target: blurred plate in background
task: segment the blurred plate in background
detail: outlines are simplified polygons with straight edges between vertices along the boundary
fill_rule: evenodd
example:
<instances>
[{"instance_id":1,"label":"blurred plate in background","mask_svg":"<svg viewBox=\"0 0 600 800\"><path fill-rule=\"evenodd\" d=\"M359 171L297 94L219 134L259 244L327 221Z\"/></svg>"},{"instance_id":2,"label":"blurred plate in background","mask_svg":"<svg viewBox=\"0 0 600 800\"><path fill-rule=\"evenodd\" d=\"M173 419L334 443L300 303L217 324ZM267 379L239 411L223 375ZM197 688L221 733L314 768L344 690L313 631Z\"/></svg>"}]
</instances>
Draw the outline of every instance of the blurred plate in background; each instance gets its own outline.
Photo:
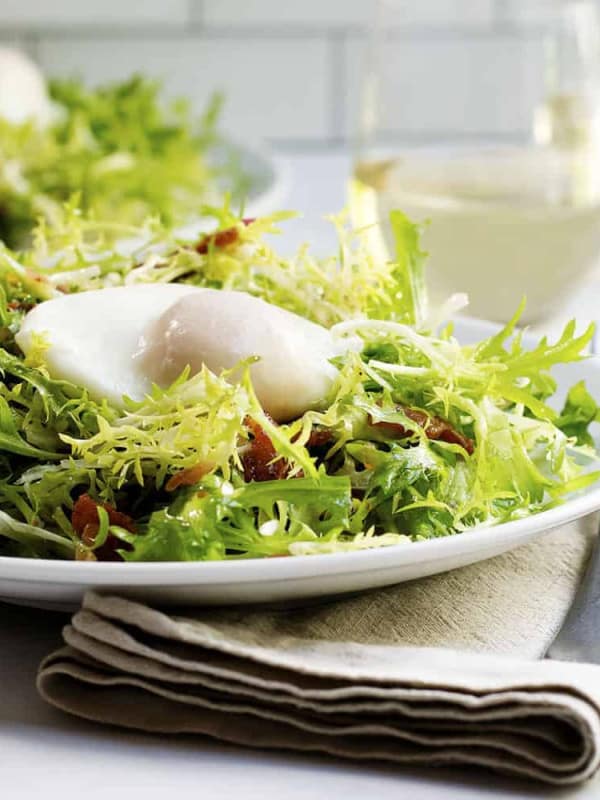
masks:
<instances>
[{"instance_id":1,"label":"blurred plate in background","mask_svg":"<svg viewBox=\"0 0 600 800\"><path fill-rule=\"evenodd\" d=\"M276 157L267 145L255 143L247 145L231 139L226 140L211 149L210 160L217 168L227 167L227 172L241 175L239 185L232 198L235 207L236 203L243 202L246 216L262 216L284 208L290 189L290 171L286 161L280 157ZM229 177L221 181L219 188L225 193L229 191L228 183L231 179Z\"/></svg>"}]
</instances>

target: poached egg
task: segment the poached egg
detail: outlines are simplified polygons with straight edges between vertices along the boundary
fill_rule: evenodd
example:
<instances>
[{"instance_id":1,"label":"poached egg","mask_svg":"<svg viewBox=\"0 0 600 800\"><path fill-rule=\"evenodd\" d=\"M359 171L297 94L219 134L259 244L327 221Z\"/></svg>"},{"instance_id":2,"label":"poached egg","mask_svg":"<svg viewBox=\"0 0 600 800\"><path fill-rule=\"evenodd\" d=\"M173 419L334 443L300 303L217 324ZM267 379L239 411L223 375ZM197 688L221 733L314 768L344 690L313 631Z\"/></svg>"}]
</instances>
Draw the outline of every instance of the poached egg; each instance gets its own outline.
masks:
<instances>
[{"instance_id":1,"label":"poached egg","mask_svg":"<svg viewBox=\"0 0 600 800\"><path fill-rule=\"evenodd\" d=\"M288 421L317 406L324 400L337 374L329 360L352 347L352 342L336 340L328 329L244 292L198 288L181 284L148 284L103 289L64 296L41 303L27 314L15 339L25 354L29 353L40 335L47 346L43 356L50 377L66 380L86 388L93 398L121 405L125 396L139 401L150 391L153 383L163 387L170 385L187 366L194 375L204 366L216 373L234 368L239 362L253 357L258 360L249 367L253 385L261 405L278 422Z\"/></svg>"},{"instance_id":2,"label":"poached egg","mask_svg":"<svg viewBox=\"0 0 600 800\"><path fill-rule=\"evenodd\" d=\"M40 69L28 56L16 49L1 47L0 52L0 117L17 124L33 119L42 125L49 123L53 116L52 104L48 93L45 79Z\"/></svg>"}]
</instances>

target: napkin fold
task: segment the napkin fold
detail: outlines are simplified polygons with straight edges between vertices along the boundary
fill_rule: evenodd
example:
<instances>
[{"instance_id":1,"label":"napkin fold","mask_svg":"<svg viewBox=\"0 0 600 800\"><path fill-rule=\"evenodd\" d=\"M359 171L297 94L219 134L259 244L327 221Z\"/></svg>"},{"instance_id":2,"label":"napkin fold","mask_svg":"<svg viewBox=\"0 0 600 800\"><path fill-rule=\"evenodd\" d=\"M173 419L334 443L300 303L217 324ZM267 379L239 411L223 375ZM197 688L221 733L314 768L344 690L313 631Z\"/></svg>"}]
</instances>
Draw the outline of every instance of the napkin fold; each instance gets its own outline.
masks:
<instances>
[{"instance_id":1,"label":"napkin fold","mask_svg":"<svg viewBox=\"0 0 600 800\"><path fill-rule=\"evenodd\" d=\"M588 559L598 521L595 515L552 532L531 544L497 558L453 572L345 599L298 609L196 609L167 614L130 599L87 592L82 606L64 631L65 647L50 655L39 668L38 688L44 698L63 710L99 722L163 733L198 733L241 745L322 752L354 759L382 759L403 763L476 765L557 784L573 784L591 777L600 765L600 666L540 660L563 621Z\"/></svg>"}]
</instances>

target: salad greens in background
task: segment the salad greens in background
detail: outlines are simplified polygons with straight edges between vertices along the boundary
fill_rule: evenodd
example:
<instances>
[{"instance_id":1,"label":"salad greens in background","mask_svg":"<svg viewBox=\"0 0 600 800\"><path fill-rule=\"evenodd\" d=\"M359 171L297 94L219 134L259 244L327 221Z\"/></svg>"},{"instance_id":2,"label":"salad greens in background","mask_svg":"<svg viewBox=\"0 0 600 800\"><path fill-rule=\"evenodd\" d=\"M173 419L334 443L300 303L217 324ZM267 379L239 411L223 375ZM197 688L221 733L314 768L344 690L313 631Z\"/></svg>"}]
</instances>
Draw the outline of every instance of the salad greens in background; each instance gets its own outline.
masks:
<instances>
[{"instance_id":1,"label":"salad greens in background","mask_svg":"<svg viewBox=\"0 0 600 800\"><path fill-rule=\"evenodd\" d=\"M549 373L554 365L583 358L593 330L577 333L571 322L556 343L544 339L527 351L517 330L518 314L502 331L474 346L460 346L449 325L438 334L425 309L419 229L398 211L391 215L397 251L393 261L374 254L370 229L352 230L344 213L331 219L340 237L337 256L318 260L305 247L293 259L282 258L271 246L271 236L289 213L258 219L240 219L226 203L223 208L204 208L203 216L212 219L212 231L193 241L180 241L169 226L153 217L141 226L100 222L71 205L63 208L51 226L41 221L29 251L17 255L4 246L0 256L0 551L4 555L102 560L194 560L289 555L342 551L438 537L535 513L599 478L579 464L596 458L587 426L599 417L598 407L581 382L573 387L561 414L548 405L557 385ZM332 328L336 336L361 336L364 348L337 360L338 378L322 406L285 425L276 425L259 406L249 376L233 384L230 373L183 375L171 386L120 409L91 400L84 388L50 378L44 368L44 338L25 360L13 339L28 308L58 294L125 284L172 281L245 291Z\"/></svg>"},{"instance_id":2,"label":"salad greens in background","mask_svg":"<svg viewBox=\"0 0 600 800\"><path fill-rule=\"evenodd\" d=\"M235 196L244 197L248 188L248 180L236 163L233 150L225 157L211 158L212 151L219 147L226 153L227 148L217 129L221 98L215 95L199 118L193 116L185 99L167 103L161 100L159 84L138 75L127 80L90 90L75 80L52 80L47 87L54 106L53 122L43 125L34 120L20 123L0 119L0 238L13 247L22 246L40 215L52 222L60 218L62 204L76 195L79 206L84 210L125 223L139 223L151 214L160 215L165 222L185 221L195 214L202 202L212 202L221 195L223 182Z\"/></svg>"}]
</instances>

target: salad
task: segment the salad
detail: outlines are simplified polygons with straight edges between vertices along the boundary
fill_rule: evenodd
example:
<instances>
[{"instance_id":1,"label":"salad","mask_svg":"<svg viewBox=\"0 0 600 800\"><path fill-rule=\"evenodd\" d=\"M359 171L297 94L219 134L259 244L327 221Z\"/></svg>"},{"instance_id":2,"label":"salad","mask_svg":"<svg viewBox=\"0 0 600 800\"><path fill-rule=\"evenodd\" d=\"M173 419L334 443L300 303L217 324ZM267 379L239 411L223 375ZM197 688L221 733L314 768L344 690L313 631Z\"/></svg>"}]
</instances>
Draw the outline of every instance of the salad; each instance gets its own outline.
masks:
<instances>
[{"instance_id":1,"label":"salad","mask_svg":"<svg viewBox=\"0 0 600 800\"><path fill-rule=\"evenodd\" d=\"M202 202L213 202L216 196L221 196L221 182L233 193L243 197L248 188L248 181L232 152L228 152L216 128L222 99L215 95L199 118L194 118L185 100L180 99L168 104L160 100L160 84L139 76L90 90L75 80L53 80L48 83L50 120L20 120L0 119L0 238L13 247L23 245L40 215L52 222L60 218L62 204L75 196L81 209L125 222L140 223L150 214L159 214L168 222L188 219Z\"/></svg>"},{"instance_id":2,"label":"salad","mask_svg":"<svg viewBox=\"0 0 600 800\"><path fill-rule=\"evenodd\" d=\"M229 559L325 553L393 545L452 535L537 513L599 478L584 465L596 457L588 428L600 412L582 382L573 387L560 414L548 404L557 386L550 373L554 365L582 359L594 330L578 333L572 321L555 343L542 339L532 351L525 348L517 325L519 313L501 331L474 346L462 346L453 336L452 327L427 311L418 227L397 210L390 215L396 250L394 260L383 258L373 239L373 228L353 229L345 213L331 218L339 238L339 252L329 259L314 258L306 247L290 260L277 254L271 241L288 212L257 219L242 219L227 206L202 210L212 227L196 240L183 240L156 219L139 226L100 222L67 205L53 227L41 221L28 252L0 251L0 545L2 556L95 560L170 561ZM169 385L154 385L144 397L115 403L51 372L47 339L41 334L30 339L26 357L17 342L29 316L58 299L92 291L175 283L249 295L314 323L341 345L326 395L297 417L276 423L259 400L252 376L256 358L222 371L184 369Z\"/></svg>"}]
</instances>

